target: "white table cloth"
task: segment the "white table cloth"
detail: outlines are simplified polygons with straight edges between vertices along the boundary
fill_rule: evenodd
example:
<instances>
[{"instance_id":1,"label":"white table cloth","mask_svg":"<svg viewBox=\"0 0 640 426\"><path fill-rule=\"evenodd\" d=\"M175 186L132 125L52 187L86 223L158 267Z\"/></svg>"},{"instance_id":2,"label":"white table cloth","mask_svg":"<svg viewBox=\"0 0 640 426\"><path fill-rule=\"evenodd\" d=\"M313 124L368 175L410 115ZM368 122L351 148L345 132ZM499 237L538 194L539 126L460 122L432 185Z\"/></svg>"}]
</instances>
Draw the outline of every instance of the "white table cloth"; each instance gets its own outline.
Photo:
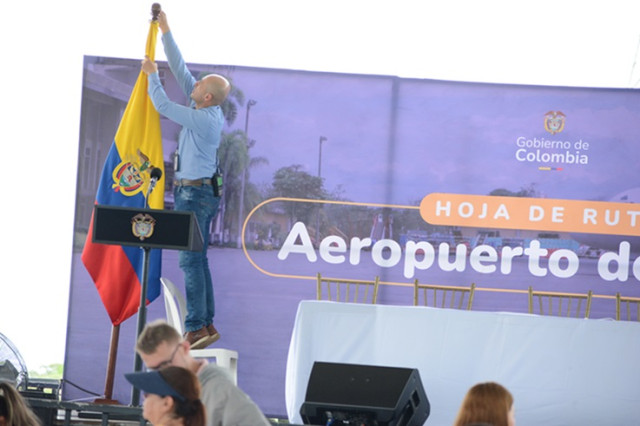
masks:
<instances>
[{"instance_id":1,"label":"white table cloth","mask_svg":"<svg viewBox=\"0 0 640 426\"><path fill-rule=\"evenodd\" d=\"M315 301L303 301L299 305L288 353L285 390L288 415L291 422L302 423L299 411L304 399L313 361L418 368L432 411L425 425L451 425L466 391L477 382L496 381L506 386L514 394L517 426L562 425L621 425L640 424L640 323L622 321L563 318L511 313L465 311L424 307L371 305Z\"/></svg>"}]
</instances>

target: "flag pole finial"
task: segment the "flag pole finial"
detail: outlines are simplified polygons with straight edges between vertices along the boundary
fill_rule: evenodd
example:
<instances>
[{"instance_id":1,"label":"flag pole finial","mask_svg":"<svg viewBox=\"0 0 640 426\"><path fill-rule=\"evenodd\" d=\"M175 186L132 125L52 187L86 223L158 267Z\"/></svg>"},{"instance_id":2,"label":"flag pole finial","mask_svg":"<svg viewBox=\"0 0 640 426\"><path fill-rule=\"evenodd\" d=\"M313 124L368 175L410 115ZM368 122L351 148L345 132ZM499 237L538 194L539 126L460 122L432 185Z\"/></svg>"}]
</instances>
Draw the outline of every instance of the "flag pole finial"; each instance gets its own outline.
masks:
<instances>
[{"instance_id":1,"label":"flag pole finial","mask_svg":"<svg viewBox=\"0 0 640 426\"><path fill-rule=\"evenodd\" d=\"M161 5L158 3L153 3L151 8L152 18L153 21L157 21L159 13L160 13L161 9Z\"/></svg>"}]
</instances>

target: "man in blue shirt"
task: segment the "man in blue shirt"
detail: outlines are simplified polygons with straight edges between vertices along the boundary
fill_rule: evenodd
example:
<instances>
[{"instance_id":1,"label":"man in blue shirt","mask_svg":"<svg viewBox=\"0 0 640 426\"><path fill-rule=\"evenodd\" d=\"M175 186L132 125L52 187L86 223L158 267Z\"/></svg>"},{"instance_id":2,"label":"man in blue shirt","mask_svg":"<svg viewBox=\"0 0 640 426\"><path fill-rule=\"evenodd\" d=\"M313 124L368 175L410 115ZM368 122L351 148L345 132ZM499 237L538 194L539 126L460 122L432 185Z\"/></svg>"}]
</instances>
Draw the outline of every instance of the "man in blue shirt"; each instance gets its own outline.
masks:
<instances>
[{"instance_id":1,"label":"man in blue shirt","mask_svg":"<svg viewBox=\"0 0 640 426\"><path fill-rule=\"evenodd\" d=\"M142 62L142 71L148 75L149 95L157 111L174 122L182 125L175 160L175 172L174 189L175 209L194 212L203 235L204 244L202 252L180 251L179 264L184 273L187 304L187 314L185 320L185 340L195 349L206 347L221 337L213 325L215 311L213 287L207 255L210 225L218 210L220 198L214 196L211 179L217 167L217 153L225 118L220 106L230 92L230 84L223 76L210 74L197 81L187 68L168 25L166 15L163 11L157 16L165 52L171 71L185 94L190 98L190 106L184 106L169 100L159 78L157 65L147 57Z\"/></svg>"}]
</instances>

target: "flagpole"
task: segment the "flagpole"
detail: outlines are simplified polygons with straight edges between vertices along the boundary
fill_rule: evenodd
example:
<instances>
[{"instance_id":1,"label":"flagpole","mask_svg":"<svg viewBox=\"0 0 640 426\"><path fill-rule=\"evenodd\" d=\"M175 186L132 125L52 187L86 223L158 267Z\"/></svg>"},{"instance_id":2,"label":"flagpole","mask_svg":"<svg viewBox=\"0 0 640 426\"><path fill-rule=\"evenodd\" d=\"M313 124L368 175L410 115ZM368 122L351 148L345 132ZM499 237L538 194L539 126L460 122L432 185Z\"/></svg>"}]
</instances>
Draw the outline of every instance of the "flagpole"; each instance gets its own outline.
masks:
<instances>
[{"instance_id":1,"label":"flagpole","mask_svg":"<svg viewBox=\"0 0 640 426\"><path fill-rule=\"evenodd\" d=\"M146 305L150 257L150 247L143 247L143 274L141 286L140 303L138 313L137 326L136 341L142 332L146 323ZM133 386L132 389L131 405L135 407L140 405L140 390ZM158 3L153 3L151 7L152 21L157 21L162 6ZM142 360L136 349L135 351L134 368L134 372L139 372L142 368ZM145 198L145 204L147 204L151 189Z\"/></svg>"},{"instance_id":2,"label":"flagpole","mask_svg":"<svg viewBox=\"0 0 640 426\"><path fill-rule=\"evenodd\" d=\"M113 164L120 164L126 167L130 164L140 165L134 161L136 151L141 163L146 165L138 171L144 171L148 165L163 163L160 119L147 94L148 80L141 70L135 84L104 166L103 172L96 196L94 211L82 256L82 261L95 283L103 303L113 323L112 327L104 393L104 398L97 398L95 403L120 403L112 399L120 330L120 323L135 314L135 287L140 288L140 303L138 309L138 323L137 336L139 336L146 323L146 310L147 294L150 290L153 298L157 297L160 283L155 279L156 267L160 266L160 260L155 257L151 263L148 247L143 252L142 266L140 263L140 254L125 250L120 241L103 240L99 241L91 231L96 221L95 210L100 206L118 208L129 206L130 199L124 196L137 196L137 192L121 195L123 188L114 176ZM161 10L160 4L154 3L151 8L152 19L145 49L145 55L154 60L159 14ZM136 351L134 366L135 371L142 370L142 361ZM139 391L134 389L132 397L132 405L139 405ZM153 207L163 209L163 203L159 196ZM149 275L153 275L152 288L148 291ZM123 297L111 297L114 291ZM146 210L149 193L143 205ZM136 271L135 275L128 273L132 268ZM113 245L103 249L101 244ZM155 270L150 272L150 264ZM109 189L114 187L115 193ZM114 266L106 269L106 265ZM139 201L135 198L134 205Z\"/></svg>"},{"instance_id":3,"label":"flagpole","mask_svg":"<svg viewBox=\"0 0 640 426\"><path fill-rule=\"evenodd\" d=\"M150 255L150 247L143 247L144 252L143 257L143 272L142 285L140 297L140 302L138 314L137 325L136 341L143 330L146 323L146 301L148 282L148 271ZM131 406L139 406L140 398L140 390L133 386L132 391ZM142 368L142 360L138 352L135 350L134 372L139 372Z\"/></svg>"},{"instance_id":4,"label":"flagpole","mask_svg":"<svg viewBox=\"0 0 640 426\"><path fill-rule=\"evenodd\" d=\"M104 398L99 398L93 401L99 404L117 404L118 401L112 399L117 355L120 330L120 324L116 325L113 325L111 335L107 369L105 383Z\"/></svg>"}]
</instances>

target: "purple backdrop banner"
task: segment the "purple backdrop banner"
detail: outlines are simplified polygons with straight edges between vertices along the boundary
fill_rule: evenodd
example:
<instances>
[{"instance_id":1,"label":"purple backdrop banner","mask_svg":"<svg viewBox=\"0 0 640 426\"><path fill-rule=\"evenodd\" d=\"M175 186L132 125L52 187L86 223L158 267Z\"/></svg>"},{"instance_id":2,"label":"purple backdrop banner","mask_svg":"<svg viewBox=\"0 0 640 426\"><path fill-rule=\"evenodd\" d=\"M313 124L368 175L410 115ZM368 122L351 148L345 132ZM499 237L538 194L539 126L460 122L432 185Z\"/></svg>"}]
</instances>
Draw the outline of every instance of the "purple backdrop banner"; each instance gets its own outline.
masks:
<instances>
[{"instance_id":1,"label":"purple backdrop banner","mask_svg":"<svg viewBox=\"0 0 640 426\"><path fill-rule=\"evenodd\" d=\"M227 110L228 121L220 151L225 177L225 197L212 233L210 254L217 306L215 322L222 336L217 345L239 351L239 384L268 415L286 416L284 385L287 352L298 302L315 298L315 274L362 279L381 278L379 303L412 305L414 278L423 283L467 286L476 283L474 310L528 312L527 288L578 293L594 292L591 318L615 317L615 294L640 297L640 267L634 263L640 251L637 229L624 236L544 229L519 229L427 223L421 214L421 201L434 193L627 203L640 202L639 168L640 100L635 90L499 85L192 64L193 75L214 72L229 76L234 87ZM101 168L139 70L139 61L86 56L84 71L74 255L65 366L64 400L91 399L103 393L111 325L94 286L80 259ZM122 324L116 369L114 398L127 404L132 390L122 376L133 369L136 317ZM164 250L162 274L184 289L175 251ZM171 164L179 127L162 119L165 164ZM507 269L485 253L504 253L508 250L539 248L534 265L529 255L514 256ZM184 103L184 98L164 63L159 70L170 98ZM165 316L162 297L148 306L148 320ZM164 200L169 208L173 204L170 171ZM632 213L618 219L630 221L636 216ZM461 207L461 217L470 212Z\"/></svg>"}]
</instances>

